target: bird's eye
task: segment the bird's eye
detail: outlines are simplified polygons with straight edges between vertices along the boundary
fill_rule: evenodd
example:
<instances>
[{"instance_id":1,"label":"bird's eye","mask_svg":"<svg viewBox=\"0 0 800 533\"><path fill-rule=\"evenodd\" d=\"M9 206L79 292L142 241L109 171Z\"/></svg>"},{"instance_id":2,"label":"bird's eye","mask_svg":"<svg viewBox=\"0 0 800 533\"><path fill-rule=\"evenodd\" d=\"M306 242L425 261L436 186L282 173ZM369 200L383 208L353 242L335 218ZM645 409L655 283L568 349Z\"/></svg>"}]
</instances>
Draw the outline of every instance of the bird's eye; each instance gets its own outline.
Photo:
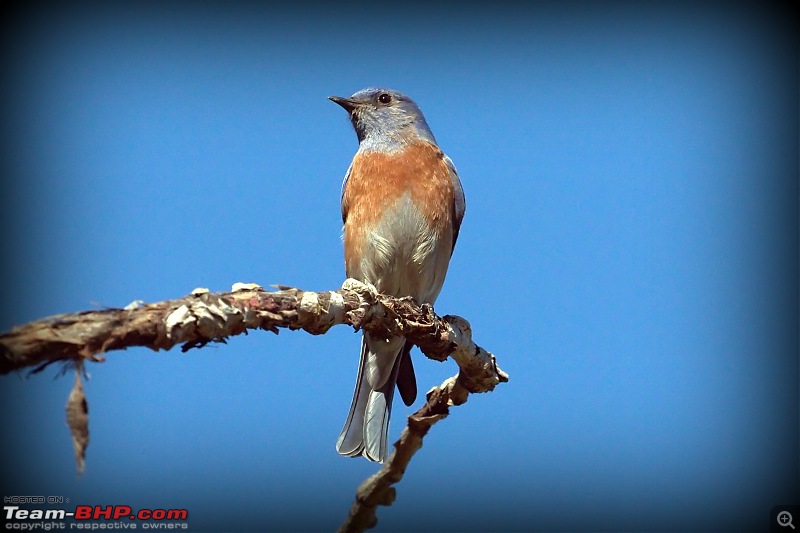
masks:
<instances>
[{"instance_id":1,"label":"bird's eye","mask_svg":"<svg viewBox=\"0 0 800 533\"><path fill-rule=\"evenodd\" d=\"M378 98L378 101L383 104L389 104L391 101L391 95L387 93L381 93Z\"/></svg>"}]
</instances>

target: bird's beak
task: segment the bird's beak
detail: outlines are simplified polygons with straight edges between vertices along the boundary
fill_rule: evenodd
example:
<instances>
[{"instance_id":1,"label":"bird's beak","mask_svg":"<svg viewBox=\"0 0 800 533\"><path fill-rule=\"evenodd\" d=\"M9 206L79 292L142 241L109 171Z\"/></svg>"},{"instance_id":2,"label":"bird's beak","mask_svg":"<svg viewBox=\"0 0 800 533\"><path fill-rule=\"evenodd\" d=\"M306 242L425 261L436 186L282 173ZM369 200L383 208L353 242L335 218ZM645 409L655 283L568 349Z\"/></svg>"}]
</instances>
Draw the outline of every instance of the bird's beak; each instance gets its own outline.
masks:
<instances>
[{"instance_id":1,"label":"bird's beak","mask_svg":"<svg viewBox=\"0 0 800 533\"><path fill-rule=\"evenodd\" d=\"M358 106L360 102L349 98L340 97L336 96L329 96L328 99L336 103L345 109L349 113Z\"/></svg>"}]
</instances>

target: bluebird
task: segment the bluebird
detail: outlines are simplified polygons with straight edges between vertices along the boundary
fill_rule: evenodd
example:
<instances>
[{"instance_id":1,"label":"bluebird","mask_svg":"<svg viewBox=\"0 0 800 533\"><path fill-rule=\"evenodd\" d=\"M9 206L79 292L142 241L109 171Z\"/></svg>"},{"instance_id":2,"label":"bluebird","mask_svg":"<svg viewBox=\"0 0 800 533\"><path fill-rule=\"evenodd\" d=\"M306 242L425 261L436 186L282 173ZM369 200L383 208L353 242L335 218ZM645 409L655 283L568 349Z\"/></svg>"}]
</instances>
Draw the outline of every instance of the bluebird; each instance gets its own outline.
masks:
<instances>
[{"instance_id":1,"label":"bluebird","mask_svg":"<svg viewBox=\"0 0 800 533\"><path fill-rule=\"evenodd\" d=\"M454 163L441 151L421 111L411 98L395 90L367 88L348 97L328 97L347 111L358 138L359 146L342 184L341 205L346 276L374 285L380 293L399 297L411 297L419 304L433 304L441 290L465 211L465 197ZM388 455L387 436L395 385L406 405L413 404L417 393L416 381L410 355L412 345L402 337L384 338L364 332L356 385L350 411L336 445L339 454L352 457L362 455L372 461L383 462Z\"/></svg>"}]
</instances>

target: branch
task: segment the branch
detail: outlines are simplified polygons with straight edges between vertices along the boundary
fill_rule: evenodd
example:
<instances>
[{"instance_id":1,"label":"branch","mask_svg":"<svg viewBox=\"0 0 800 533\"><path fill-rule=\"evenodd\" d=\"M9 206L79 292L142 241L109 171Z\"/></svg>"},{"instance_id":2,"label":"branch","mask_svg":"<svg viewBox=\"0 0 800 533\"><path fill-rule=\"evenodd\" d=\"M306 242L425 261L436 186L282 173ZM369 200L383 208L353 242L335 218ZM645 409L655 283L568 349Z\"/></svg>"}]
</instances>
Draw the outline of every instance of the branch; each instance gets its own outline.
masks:
<instances>
[{"instance_id":1,"label":"branch","mask_svg":"<svg viewBox=\"0 0 800 533\"><path fill-rule=\"evenodd\" d=\"M378 294L373 287L348 278L340 291L314 292L284 287L275 292L268 292L256 285L235 284L232 292L212 293L205 289L197 289L187 297L150 304L134 303L124 308L114 308L57 315L16 327L0 335L0 375L32 366L34 373L55 362L72 362L77 365L87 361L104 362L103 353L139 346L166 351L180 344L183 352L213 342L224 342L227 337L259 329L278 333L279 328L302 329L313 334L323 334L334 325L347 324L386 337L400 335L415 343L427 357L442 361L458 350L464 336L461 329L470 325L459 317L438 317L428 305L418 306L411 298L396 298ZM500 380L496 365L490 374L479 372L470 378L470 387L478 390L491 390Z\"/></svg>"},{"instance_id":2,"label":"branch","mask_svg":"<svg viewBox=\"0 0 800 533\"><path fill-rule=\"evenodd\" d=\"M401 480L412 457L422 446L422 440L432 426L449 415L449 407L462 404L467 400L468 392L464 384L465 375L461 372L456 376L449 378L441 385L430 390L426 396L426 403L416 412L408 417L408 425L402 432L398 441L394 443L394 451L380 470L361 484L356 491L356 497L347 517L339 529L338 533L348 533L361 532L377 525L376 510L377 505L391 506L396 497L396 492L393 486ZM508 376L497 368L500 381L508 381Z\"/></svg>"},{"instance_id":3,"label":"branch","mask_svg":"<svg viewBox=\"0 0 800 533\"><path fill-rule=\"evenodd\" d=\"M422 446L423 438L432 426L449 415L449 407L463 404L467 401L469 393L489 392L497 383L508 381L508 375L497 366L495 356L473 343L470 324L461 317L447 315L442 318L454 348L450 355L459 366L459 373L426 393L426 403L416 412L408 417L408 422L398 441L394 443L394 450L382 468L358 487L355 500L344 522L339 529L339 533L361 532L377 525L376 509L378 505L390 506L396 498L396 492L393 486L401 480L412 457Z\"/></svg>"},{"instance_id":4,"label":"branch","mask_svg":"<svg viewBox=\"0 0 800 533\"><path fill-rule=\"evenodd\" d=\"M150 304L134 303L126 307L57 315L16 327L0 335L0 375L32 366L35 373L55 362L73 363L78 373L67 407L67 416L79 469L82 470L88 435L87 407L79 375L86 361L104 362L103 353L143 345L154 350L168 350L180 344L183 352L214 342L225 342L227 337L258 329L279 333L279 328L302 329L313 334L323 334L334 325L345 324L385 337L402 336L417 345L427 357L440 361L452 357L459 366L459 373L428 393L425 405L408 419L408 423L385 465L358 488L355 501L340 531L362 531L376 525L376 505L390 505L395 499L394 484L400 481L411 458L422 445L422 439L431 426L448 415L450 406L463 404L470 393L489 392L499 383L508 381L508 375L497 366L495 356L473 343L469 322L457 316L438 317L429 305L418 306L411 298L395 298L377 293L373 286L348 278L340 291L314 292L285 287L270 293L257 285L235 284L231 292L211 293L206 289L197 289L187 297Z\"/></svg>"}]
</instances>

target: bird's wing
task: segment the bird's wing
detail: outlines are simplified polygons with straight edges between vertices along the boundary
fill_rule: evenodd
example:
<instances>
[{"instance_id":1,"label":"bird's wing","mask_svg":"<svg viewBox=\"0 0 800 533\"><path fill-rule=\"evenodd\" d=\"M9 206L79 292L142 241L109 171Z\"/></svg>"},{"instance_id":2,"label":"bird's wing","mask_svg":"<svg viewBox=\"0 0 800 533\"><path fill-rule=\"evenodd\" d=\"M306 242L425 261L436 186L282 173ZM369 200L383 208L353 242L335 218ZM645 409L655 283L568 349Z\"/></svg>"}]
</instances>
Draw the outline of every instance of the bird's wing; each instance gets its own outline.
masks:
<instances>
[{"instance_id":1,"label":"bird's wing","mask_svg":"<svg viewBox=\"0 0 800 533\"><path fill-rule=\"evenodd\" d=\"M460 228L465 212L466 206L465 197L462 185L455 166L452 160L446 155L444 155L444 160L448 168L453 183L454 191L453 214L453 238L452 245L454 249L458 236Z\"/></svg>"},{"instance_id":2,"label":"bird's wing","mask_svg":"<svg viewBox=\"0 0 800 533\"><path fill-rule=\"evenodd\" d=\"M342 223L346 222L347 213L349 206L345 202L345 192L348 181L353 167L352 161L346 172L342 183L341 190L341 205Z\"/></svg>"}]
</instances>

